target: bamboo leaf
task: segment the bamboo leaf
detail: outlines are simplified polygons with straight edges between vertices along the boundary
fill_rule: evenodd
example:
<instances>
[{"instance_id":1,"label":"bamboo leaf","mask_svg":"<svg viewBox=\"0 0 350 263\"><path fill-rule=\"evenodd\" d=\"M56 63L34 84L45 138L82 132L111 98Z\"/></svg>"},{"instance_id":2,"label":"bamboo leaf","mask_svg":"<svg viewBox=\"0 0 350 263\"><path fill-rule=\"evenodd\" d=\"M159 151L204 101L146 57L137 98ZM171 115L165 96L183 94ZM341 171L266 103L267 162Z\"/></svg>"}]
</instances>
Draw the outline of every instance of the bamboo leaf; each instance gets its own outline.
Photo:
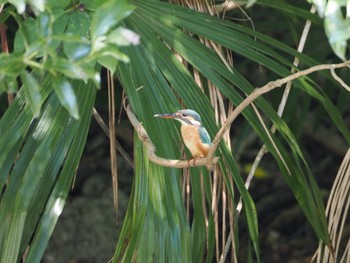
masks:
<instances>
[{"instance_id":1,"label":"bamboo leaf","mask_svg":"<svg viewBox=\"0 0 350 263\"><path fill-rule=\"evenodd\" d=\"M35 117L39 116L42 103L42 98L40 92L40 87L36 79L29 72L25 71L21 74L21 80L22 80L26 96L28 98L28 102L31 108L33 113Z\"/></svg>"},{"instance_id":2,"label":"bamboo leaf","mask_svg":"<svg viewBox=\"0 0 350 263\"><path fill-rule=\"evenodd\" d=\"M53 82L53 85L58 98L63 106L67 109L71 116L75 118L75 119L79 119L79 114L77 101L76 96L70 82L67 80L61 77L62 78L55 78Z\"/></svg>"},{"instance_id":3,"label":"bamboo leaf","mask_svg":"<svg viewBox=\"0 0 350 263\"><path fill-rule=\"evenodd\" d=\"M324 15L325 15L325 31L327 35L329 43L337 56L343 60L347 59L346 58L346 51L348 46L348 42L347 42L350 38L350 17L348 13L344 18L344 16L341 8L345 8L346 3L343 1L329 0L326 7Z\"/></svg>"},{"instance_id":4,"label":"bamboo leaf","mask_svg":"<svg viewBox=\"0 0 350 263\"><path fill-rule=\"evenodd\" d=\"M76 60L85 56L89 54L91 48L89 44L84 42L85 39L88 39L89 35L90 22L90 18L88 14L83 12L74 12L69 16L68 21L68 26L64 34L76 36L74 37L80 36L83 41L76 42L66 41L64 41L64 51L70 59Z\"/></svg>"},{"instance_id":5,"label":"bamboo leaf","mask_svg":"<svg viewBox=\"0 0 350 263\"><path fill-rule=\"evenodd\" d=\"M93 15L91 25L91 38L94 43L97 38L104 35L122 19L129 15L134 7L126 3L128 1L122 0L120 1L109 1L100 6Z\"/></svg>"}]
</instances>

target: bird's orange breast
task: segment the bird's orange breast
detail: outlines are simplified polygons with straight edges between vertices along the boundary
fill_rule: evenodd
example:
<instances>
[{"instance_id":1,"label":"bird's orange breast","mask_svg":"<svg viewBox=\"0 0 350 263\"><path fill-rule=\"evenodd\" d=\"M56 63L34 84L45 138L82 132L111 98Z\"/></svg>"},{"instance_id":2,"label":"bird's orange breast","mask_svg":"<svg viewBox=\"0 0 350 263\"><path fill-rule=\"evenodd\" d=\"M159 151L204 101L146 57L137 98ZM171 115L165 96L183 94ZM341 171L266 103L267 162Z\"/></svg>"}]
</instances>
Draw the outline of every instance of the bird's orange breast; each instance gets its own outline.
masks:
<instances>
[{"instance_id":1,"label":"bird's orange breast","mask_svg":"<svg viewBox=\"0 0 350 263\"><path fill-rule=\"evenodd\" d=\"M206 157L208 153L210 146L211 145L202 143L198 130L198 127L193 125L182 125L181 128L181 132L184 142L186 146L190 151L193 157L193 158Z\"/></svg>"}]
</instances>

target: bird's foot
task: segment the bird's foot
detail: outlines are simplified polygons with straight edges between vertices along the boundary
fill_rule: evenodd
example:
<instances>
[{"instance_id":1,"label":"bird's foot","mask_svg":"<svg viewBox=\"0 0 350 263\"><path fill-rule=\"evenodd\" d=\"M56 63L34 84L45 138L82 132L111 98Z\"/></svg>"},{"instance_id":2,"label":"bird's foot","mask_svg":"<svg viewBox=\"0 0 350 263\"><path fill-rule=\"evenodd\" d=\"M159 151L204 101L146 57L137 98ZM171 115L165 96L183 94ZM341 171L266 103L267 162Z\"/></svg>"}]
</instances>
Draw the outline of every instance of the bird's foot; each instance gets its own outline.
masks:
<instances>
[{"instance_id":1,"label":"bird's foot","mask_svg":"<svg viewBox=\"0 0 350 263\"><path fill-rule=\"evenodd\" d=\"M196 164L196 160L198 159L194 158L191 158L193 159L188 160L188 165L189 167L197 165ZM191 161L193 161L193 163L191 166Z\"/></svg>"},{"instance_id":2,"label":"bird's foot","mask_svg":"<svg viewBox=\"0 0 350 263\"><path fill-rule=\"evenodd\" d=\"M187 161L188 167L195 166L196 166L196 162L198 158L193 158Z\"/></svg>"}]
</instances>

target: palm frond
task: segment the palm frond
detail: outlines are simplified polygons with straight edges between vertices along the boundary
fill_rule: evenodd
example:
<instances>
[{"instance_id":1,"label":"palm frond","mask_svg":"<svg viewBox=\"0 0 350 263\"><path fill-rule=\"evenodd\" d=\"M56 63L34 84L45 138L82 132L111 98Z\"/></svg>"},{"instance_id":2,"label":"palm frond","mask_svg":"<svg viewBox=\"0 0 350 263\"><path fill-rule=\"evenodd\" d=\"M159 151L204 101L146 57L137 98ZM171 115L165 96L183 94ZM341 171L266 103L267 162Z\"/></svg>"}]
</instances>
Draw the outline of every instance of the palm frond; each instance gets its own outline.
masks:
<instances>
[{"instance_id":1,"label":"palm frond","mask_svg":"<svg viewBox=\"0 0 350 263\"><path fill-rule=\"evenodd\" d=\"M133 15L125 20L125 24L141 36L141 45L124 51L130 58L130 65L121 65L118 71L118 75L130 101L132 108L145 127L157 149L157 153L161 156L169 158L180 156L179 148L171 144L172 140L179 141L178 133L169 124L152 119L154 114L162 112L172 112L180 108L182 102L187 108L193 108L201 114L204 124L212 137L218 130L218 126L213 120L213 110L208 98L197 86L190 72L172 51L179 55L205 78L215 85L235 106L243 100L245 94L249 94L255 89L235 68L228 68L218 55L194 37L190 36L186 32L209 39L262 65L281 76L290 75L291 60L279 54L286 52L291 58L297 54L306 64L313 63L312 59L298 53L273 39L269 47L268 37L250 31L244 32L243 28L218 18L213 17L178 6L160 2L133 1L132 3L137 7ZM266 129L253 108L246 108L243 114L272 154L303 211L319 238L330 246L330 239L327 231L321 194L295 137L287 125L277 114L267 101L260 97L256 102L258 109L274 123L282 136L276 136ZM219 162L230 197L234 201L232 178L243 199L249 232L257 255L259 255L258 226L254 203L246 189L233 155L222 142L216 154L221 158ZM320 101L343 133L346 138L349 133L337 109L321 91L313 87L310 79L294 82L297 87ZM206 230L207 236L212 236L212 211L203 207L201 195L196 189L193 193L194 214L206 214L207 223L197 217L193 217L192 235L199 236L204 243L203 230ZM212 259L212 246L208 239L206 247L195 245L194 255L203 255L203 249L207 249L208 260ZM208 204L212 199L210 188L213 182L204 174L204 186L201 191L205 192ZM200 172L191 168L191 189L198 188ZM165 136L159 136L161 130ZM151 105L148 101L155 101Z\"/></svg>"},{"instance_id":2,"label":"palm frond","mask_svg":"<svg viewBox=\"0 0 350 263\"><path fill-rule=\"evenodd\" d=\"M78 120L73 119L54 93L48 93L50 83L47 79L42 82L46 85L43 93L47 98L43 106L41 114L35 118L20 92L13 103L0 122L1 139L0 148L11 147L12 151L7 157L2 154L0 163L2 179L1 188L3 192L0 204L0 216L3 226L0 232L1 261L8 262L17 262L29 245L28 257L35 262L39 262L62 209L73 179L74 172L77 168L84 147L91 116L91 112L96 90L92 83L88 86L78 81L75 90L79 97L80 111L83 117ZM15 111L19 118L8 119ZM10 140L5 140L11 134L18 134ZM36 234L33 240L31 235Z\"/></svg>"}]
</instances>

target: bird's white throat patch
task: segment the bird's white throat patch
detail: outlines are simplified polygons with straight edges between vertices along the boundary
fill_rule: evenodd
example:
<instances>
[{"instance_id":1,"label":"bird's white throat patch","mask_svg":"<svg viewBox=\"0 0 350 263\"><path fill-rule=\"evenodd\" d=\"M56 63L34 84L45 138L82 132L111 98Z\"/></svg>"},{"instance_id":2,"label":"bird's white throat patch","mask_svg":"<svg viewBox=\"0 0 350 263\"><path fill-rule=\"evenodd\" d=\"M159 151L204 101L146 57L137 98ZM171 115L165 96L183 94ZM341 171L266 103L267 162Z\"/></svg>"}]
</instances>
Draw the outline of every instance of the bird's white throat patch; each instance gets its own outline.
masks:
<instances>
[{"instance_id":1,"label":"bird's white throat patch","mask_svg":"<svg viewBox=\"0 0 350 263\"><path fill-rule=\"evenodd\" d=\"M201 126L201 123L199 121L192 119L187 119L187 121L191 122L189 123L184 120L177 118L175 119L178 120L180 122L181 122L182 125L188 125Z\"/></svg>"}]
</instances>

